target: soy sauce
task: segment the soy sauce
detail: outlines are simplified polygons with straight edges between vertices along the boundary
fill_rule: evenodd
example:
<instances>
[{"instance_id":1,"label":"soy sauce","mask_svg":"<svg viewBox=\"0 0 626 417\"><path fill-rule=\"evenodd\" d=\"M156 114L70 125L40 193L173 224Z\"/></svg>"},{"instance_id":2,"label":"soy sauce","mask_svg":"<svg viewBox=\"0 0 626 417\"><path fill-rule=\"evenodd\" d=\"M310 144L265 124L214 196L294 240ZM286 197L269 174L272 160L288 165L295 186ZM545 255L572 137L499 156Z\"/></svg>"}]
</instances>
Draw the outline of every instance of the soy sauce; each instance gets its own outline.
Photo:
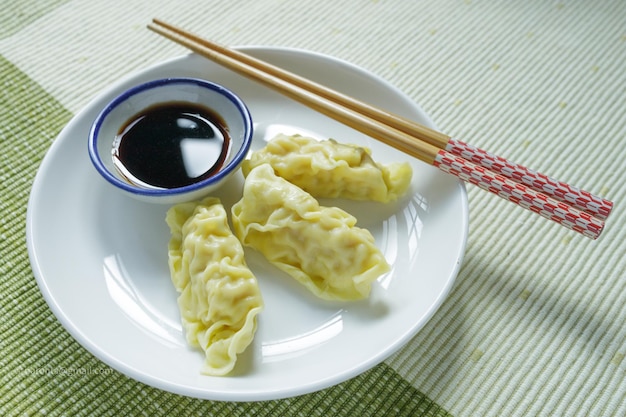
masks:
<instances>
[{"instance_id":1,"label":"soy sauce","mask_svg":"<svg viewBox=\"0 0 626 417\"><path fill-rule=\"evenodd\" d=\"M175 188L193 184L217 173L222 167L227 157L230 145L230 137L225 123L221 117L213 111L203 106L186 103L170 103L151 107L134 116L120 129L113 146L113 162L117 169L130 183L148 188Z\"/></svg>"}]
</instances>

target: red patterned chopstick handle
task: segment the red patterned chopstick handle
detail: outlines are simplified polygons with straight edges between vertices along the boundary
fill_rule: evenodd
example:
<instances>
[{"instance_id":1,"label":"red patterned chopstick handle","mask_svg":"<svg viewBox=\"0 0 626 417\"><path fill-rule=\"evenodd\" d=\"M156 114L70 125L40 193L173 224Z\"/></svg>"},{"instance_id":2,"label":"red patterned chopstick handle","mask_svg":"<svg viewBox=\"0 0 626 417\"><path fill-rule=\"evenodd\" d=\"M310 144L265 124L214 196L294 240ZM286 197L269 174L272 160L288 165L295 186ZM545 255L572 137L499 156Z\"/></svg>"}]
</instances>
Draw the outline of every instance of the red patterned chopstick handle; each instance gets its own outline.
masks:
<instances>
[{"instance_id":1,"label":"red patterned chopstick handle","mask_svg":"<svg viewBox=\"0 0 626 417\"><path fill-rule=\"evenodd\" d=\"M556 200L523 184L514 181L502 175L495 173L484 167L477 165L462 157L440 149L435 159L433 165L446 172L454 175L485 190L489 191L509 201L513 202L542 216L593 239L597 238L603 230L604 222L588 213L577 209L561 201Z\"/></svg>"},{"instance_id":2,"label":"red patterned chopstick handle","mask_svg":"<svg viewBox=\"0 0 626 417\"><path fill-rule=\"evenodd\" d=\"M463 142L455 139L450 139L445 150L460 156L501 175L523 183L529 187L542 193L547 194L558 200L566 201L577 208L587 212L604 221L612 210L613 203L590 193L554 179L525 167L519 165Z\"/></svg>"}]
</instances>

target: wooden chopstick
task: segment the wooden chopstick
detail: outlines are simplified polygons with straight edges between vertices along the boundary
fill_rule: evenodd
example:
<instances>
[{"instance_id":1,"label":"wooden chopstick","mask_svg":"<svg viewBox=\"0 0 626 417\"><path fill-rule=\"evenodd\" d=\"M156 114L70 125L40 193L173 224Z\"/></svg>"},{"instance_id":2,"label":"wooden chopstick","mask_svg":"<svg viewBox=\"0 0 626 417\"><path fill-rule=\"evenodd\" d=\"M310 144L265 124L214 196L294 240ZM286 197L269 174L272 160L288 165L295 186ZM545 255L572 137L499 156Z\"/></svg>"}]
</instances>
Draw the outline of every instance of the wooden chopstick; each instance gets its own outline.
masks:
<instances>
[{"instance_id":1,"label":"wooden chopstick","mask_svg":"<svg viewBox=\"0 0 626 417\"><path fill-rule=\"evenodd\" d=\"M484 166L494 172L522 183L531 188L568 203L601 219L606 219L612 210L613 203L607 200L552 178L463 142L437 131L400 116L363 102L305 78L233 49L228 48L193 34L159 19L154 19L152 23L189 39L212 50L246 64L341 105L392 127L420 140L470 160L477 165Z\"/></svg>"},{"instance_id":2,"label":"wooden chopstick","mask_svg":"<svg viewBox=\"0 0 626 417\"><path fill-rule=\"evenodd\" d=\"M520 172L516 165L431 129L354 99L253 57L206 40L155 18L148 28L238 73L255 80L334 119L406 153L530 210L594 239L598 237L604 226L604 222L591 214L596 214L600 217L608 215L613 204L602 199L602 210L598 213L598 202L592 201L590 213L581 202L581 196L588 200L587 193L571 198L572 191L558 192L553 196L560 197L565 201L557 200L539 190L532 189L530 184L537 184L537 180L531 180L529 185L511 179L519 176L522 180L534 173L544 181L547 177L524 168ZM500 172L492 172L491 167L501 168L512 175L507 176ZM488 167L476 165L475 161L485 162ZM578 190L566 184L570 190ZM552 191L554 187L550 185L547 190Z\"/></svg>"}]
</instances>

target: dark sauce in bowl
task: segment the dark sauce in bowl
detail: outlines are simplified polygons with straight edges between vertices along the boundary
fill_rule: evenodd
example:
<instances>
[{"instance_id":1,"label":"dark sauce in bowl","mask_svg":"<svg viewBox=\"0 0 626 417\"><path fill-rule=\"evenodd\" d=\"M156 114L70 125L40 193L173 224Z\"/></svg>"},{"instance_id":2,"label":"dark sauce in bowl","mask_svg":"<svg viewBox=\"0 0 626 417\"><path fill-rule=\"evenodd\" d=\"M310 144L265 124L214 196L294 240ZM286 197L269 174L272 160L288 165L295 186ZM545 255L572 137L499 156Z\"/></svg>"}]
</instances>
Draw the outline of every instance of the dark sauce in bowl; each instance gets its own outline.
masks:
<instances>
[{"instance_id":1,"label":"dark sauce in bowl","mask_svg":"<svg viewBox=\"0 0 626 417\"><path fill-rule=\"evenodd\" d=\"M132 184L148 188L159 188L168 189L187 186L211 177L221 169L227 158L231 142L227 126L221 117L210 109L200 105L185 103L168 103L150 107L130 119L120 130L114 142L112 153L114 165L125 179Z\"/></svg>"}]
</instances>

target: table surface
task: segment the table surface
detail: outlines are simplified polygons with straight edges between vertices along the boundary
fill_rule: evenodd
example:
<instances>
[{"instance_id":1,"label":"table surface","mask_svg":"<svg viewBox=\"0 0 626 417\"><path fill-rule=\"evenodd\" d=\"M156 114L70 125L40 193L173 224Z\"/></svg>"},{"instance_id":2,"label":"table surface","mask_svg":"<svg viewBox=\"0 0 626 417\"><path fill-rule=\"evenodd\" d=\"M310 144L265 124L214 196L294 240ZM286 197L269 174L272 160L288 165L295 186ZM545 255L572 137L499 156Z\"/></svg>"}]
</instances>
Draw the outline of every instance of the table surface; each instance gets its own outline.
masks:
<instances>
[{"instance_id":1,"label":"table surface","mask_svg":"<svg viewBox=\"0 0 626 417\"><path fill-rule=\"evenodd\" d=\"M324 415L489 416L626 416L626 213L624 209L626 152L626 6L622 0L586 1L431 0L403 1L384 0L292 2L280 0L228 1L80 0L17 0L0 6L0 237L0 415L12 415L147 415L320 416ZM391 82L420 104L443 132L610 199L617 204L601 237L596 242L468 185L470 212L469 236L464 261L450 295L425 327L393 356L363 374L323 391L281 400L243 403L204 401L164 392L133 380L107 367L73 339L57 320L40 293L28 260L25 236L26 208L33 180L44 155L64 125L100 91L130 73L187 52L183 48L157 37L144 27L156 16L228 45L264 45L303 48L350 61ZM76 374L57 371L77 368Z\"/></svg>"}]
</instances>

